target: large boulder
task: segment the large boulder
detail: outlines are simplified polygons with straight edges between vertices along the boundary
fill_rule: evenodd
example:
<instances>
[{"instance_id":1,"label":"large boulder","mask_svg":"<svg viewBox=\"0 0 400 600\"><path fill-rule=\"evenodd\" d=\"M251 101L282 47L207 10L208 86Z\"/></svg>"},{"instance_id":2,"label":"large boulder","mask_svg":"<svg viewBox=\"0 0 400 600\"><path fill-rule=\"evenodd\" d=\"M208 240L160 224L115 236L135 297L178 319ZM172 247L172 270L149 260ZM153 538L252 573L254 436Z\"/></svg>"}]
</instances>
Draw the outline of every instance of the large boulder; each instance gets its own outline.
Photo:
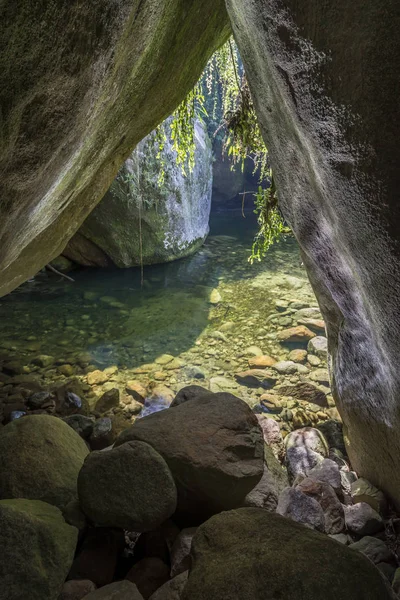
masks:
<instances>
[{"instance_id":1,"label":"large boulder","mask_svg":"<svg viewBox=\"0 0 400 600\"><path fill-rule=\"evenodd\" d=\"M0 500L0 597L9 600L55 600L60 592L73 560L78 536L78 529L66 524L59 509L43 502L35 500L14 499L12 500Z\"/></svg>"},{"instance_id":2,"label":"large boulder","mask_svg":"<svg viewBox=\"0 0 400 600\"><path fill-rule=\"evenodd\" d=\"M226 0L228 12L243 61L263 134L268 148L282 212L295 233L310 280L316 293L327 330L333 392L349 440L348 453L355 470L400 503L400 413L398 406L400 375L397 366L400 353L400 313L398 299L400 288L400 207L398 199L400 183L398 129L400 117L398 64L400 60L400 41L398 33L399 5L397 0L388 0L378 15L375 0L339 0L333 3L292 0Z\"/></svg>"},{"instance_id":3,"label":"large boulder","mask_svg":"<svg viewBox=\"0 0 400 600\"><path fill-rule=\"evenodd\" d=\"M164 459L148 444L138 441L127 443L108 451L91 452L87 457L78 477L78 491L81 508L88 518L99 527L117 527L131 531L147 531L155 529L170 517L175 511L177 503L177 493L175 484L170 471Z\"/></svg>"},{"instance_id":4,"label":"large boulder","mask_svg":"<svg viewBox=\"0 0 400 600\"><path fill-rule=\"evenodd\" d=\"M141 141L121 169L106 195L85 221L78 232L79 239L84 237L94 244L118 267L129 267L137 265L165 262L183 257L196 250L201 245L209 231L209 217L211 205L212 177L212 160L211 145L203 122L196 121L194 126L195 142L194 167L192 171L186 170L186 175L183 174L181 166L177 164L177 156L170 139L171 118L164 123L167 138L158 158L157 136L154 132ZM79 263L89 264L81 252L77 253L74 249L79 243L74 238L64 251L64 255ZM164 182L159 184L160 160L164 165ZM96 266L103 266L103 258ZM93 265L92 252L89 259Z\"/></svg>"},{"instance_id":5,"label":"large boulder","mask_svg":"<svg viewBox=\"0 0 400 600\"><path fill-rule=\"evenodd\" d=\"M209 393L172 408L156 413L136 421L134 425L122 433L116 441L117 446L133 440L141 440L149 444L163 456L171 471L178 489L178 512L200 520L217 512L241 505L245 497L256 485L263 475L263 436L256 417L245 402L228 393Z\"/></svg>"},{"instance_id":6,"label":"large boulder","mask_svg":"<svg viewBox=\"0 0 400 600\"><path fill-rule=\"evenodd\" d=\"M85 443L79 435L62 420L55 417L44 415L31 415L13 421L0 430L0 498L24 498L42 500L63 509L72 500L77 499L77 482L78 474L89 451Z\"/></svg>"},{"instance_id":7,"label":"large boulder","mask_svg":"<svg viewBox=\"0 0 400 600\"><path fill-rule=\"evenodd\" d=\"M188 5L185 0L124 0L116 1L104 0L94 3L72 3L56 0L44 6L24 0L17 3L8 2L0 8L0 38L2 42L0 61L0 83L2 111L0 169L1 173L0 238L0 295L14 288L62 252L66 244L110 186L119 169L137 143L173 112L196 82L212 52L226 40L230 31L224 0L195 0Z\"/></svg>"},{"instance_id":8,"label":"large boulder","mask_svg":"<svg viewBox=\"0 0 400 600\"><path fill-rule=\"evenodd\" d=\"M360 553L353 551L324 535L282 517L257 508L243 508L214 516L199 528L193 540L192 549L193 564L181 600L231 600L236 597L245 600L334 600L378 600L392 600L392 595L380 573L369 560Z\"/></svg>"}]
</instances>

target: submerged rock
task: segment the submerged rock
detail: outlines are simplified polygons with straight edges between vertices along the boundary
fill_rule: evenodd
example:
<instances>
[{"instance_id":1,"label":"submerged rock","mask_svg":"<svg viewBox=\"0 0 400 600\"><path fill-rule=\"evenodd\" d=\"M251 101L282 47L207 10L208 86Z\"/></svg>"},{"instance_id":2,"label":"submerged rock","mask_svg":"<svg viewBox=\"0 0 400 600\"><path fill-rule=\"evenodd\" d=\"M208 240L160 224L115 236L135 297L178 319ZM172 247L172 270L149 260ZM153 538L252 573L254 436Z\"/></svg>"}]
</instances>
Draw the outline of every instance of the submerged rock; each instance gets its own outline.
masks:
<instances>
[{"instance_id":1,"label":"submerged rock","mask_svg":"<svg viewBox=\"0 0 400 600\"><path fill-rule=\"evenodd\" d=\"M313 338L316 334L309 329L303 325L298 326L281 331L277 334L277 338L280 342L287 343L306 343Z\"/></svg>"},{"instance_id":2,"label":"submerged rock","mask_svg":"<svg viewBox=\"0 0 400 600\"><path fill-rule=\"evenodd\" d=\"M288 519L261 509L244 508L216 515L200 526L193 540L192 551L193 564L181 600L230 600L237 598L256 600L301 600L338 600L392 600L391 592L381 575L368 559L320 533L309 529Z\"/></svg>"},{"instance_id":3,"label":"submerged rock","mask_svg":"<svg viewBox=\"0 0 400 600\"><path fill-rule=\"evenodd\" d=\"M78 474L89 451L85 443L79 435L62 420L55 417L44 415L31 415L12 422L0 430L0 498L25 498L41 500L62 508L77 497L77 482Z\"/></svg>"},{"instance_id":4,"label":"submerged rock","mask_svg":"<svg viewBox=\"0 0 400 600\"><path fill-rule=\"evenodd\" d=\"M36 500L14 499L12 500L0 500L0 596L8 600L54 600L58 596L73 560L78 536L78 530L66 524L59 509L46 503Z\"/></svg>"}]
</instances>

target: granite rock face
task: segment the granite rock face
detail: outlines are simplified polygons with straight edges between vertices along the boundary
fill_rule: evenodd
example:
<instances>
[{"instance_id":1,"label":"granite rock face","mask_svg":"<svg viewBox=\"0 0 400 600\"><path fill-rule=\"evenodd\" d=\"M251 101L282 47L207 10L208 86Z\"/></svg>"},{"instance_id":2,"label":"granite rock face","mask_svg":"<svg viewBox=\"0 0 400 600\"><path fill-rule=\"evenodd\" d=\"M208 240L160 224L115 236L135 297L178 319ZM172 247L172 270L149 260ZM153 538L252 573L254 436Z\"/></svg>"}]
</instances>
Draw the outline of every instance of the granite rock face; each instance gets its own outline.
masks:
<instances>
[{"instance_id":1,"label":"granite rock face","mask_svg":"<svg viewBox=\"0 0 400 600\"><path fill-rule=\"evenodd\" d=\"M400 206L397 198L400 182L398 132L397 124L400 118L398 65L400 58L400 40L398 34L400 7L396 0L389 0L382 11L373 1L357 0L350 5L344 0L335 3L293 0L227 0L227 7L246 71L264 136L269 149L282 211L295 233L326 324L334 394L350 441L348 452L355 470L400 503L400 472L398 468L400 445L400 414L398 408L400 373L396 367L400 350L400 316L398 300L400 289L399 237Z\"/></svg>"},{"instance_id":2,"label":"granite rock face","mask_svg":"<svg viewBox=\"0 0 400 600\"><path fill-rule=\"evenodd\" d=\"M62 252L66 244L108 189L121 166L137 144L174 110L198 79L210 55L228 36L230 30L224 0L162 0L102 0L98 2L68 3L58 0L43 5L25 0L17 3L3 3L0 9L0 102L2 107L0 168L2 173L0 193L0 295L13 289Z\"/></svg>"},{"instance_id":3,"label":"granite rock face","mask_svg":"<svg viewBox=\"0 0 400 600\"><path fill-rule=\"evenodd\" d=\"M186 167L186 176L176 161L177 153L173 150L170 134L171 118L164 123L166 139L161 158L157 158L159 150L155 131L141 141L125 163L105 196L85 221L79 231L71 240L63 254L78 263L92 266L94 257L92 247L100 248L97 266L104 266L103 252L110 263L120 267L129 267L144 264L161 263L184 257L198 249L208 234L212 186L212 157L211 144L204 124L198 120L194 126L195 142L194 166L192 172ZM160 163L164 163L164 183L159 182ZM83 246L82 237L90 243ZM86 258L86 247L91 250Z\"/></svg>"}]
</instances>

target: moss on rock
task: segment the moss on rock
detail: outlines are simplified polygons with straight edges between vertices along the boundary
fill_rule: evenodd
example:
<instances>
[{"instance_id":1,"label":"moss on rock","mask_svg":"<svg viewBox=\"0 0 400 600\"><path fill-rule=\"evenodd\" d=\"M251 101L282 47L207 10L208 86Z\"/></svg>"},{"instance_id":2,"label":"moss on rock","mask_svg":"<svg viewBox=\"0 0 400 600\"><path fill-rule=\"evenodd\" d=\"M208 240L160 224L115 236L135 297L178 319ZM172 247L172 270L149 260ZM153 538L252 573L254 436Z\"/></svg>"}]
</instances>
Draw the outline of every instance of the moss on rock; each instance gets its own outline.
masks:
<instances>
[{"instance_id":1,"label":"moss on rock","mask_svg":"<svg viewBox=\"0 0 400 600\"><path fill-rule=\"evenodd\" d=\"M58 596L72 563L77 542L78 532L76 528L65 523L60 510L55 507L40 501L20 499L0 500L0 597L9 600L55 600Z\"/></svg>"},{"instance_id":2,"label":"moss on rock","mask_svg":"<svg viewBox=\"0 0 400 600\"><path fill-rule=\"evenodd\" d=\"M5 426L0 433L0 497L4 499L15 498L22 498L42 500L61 508L65 507L70 501L77 498L77 477L85 458L89 451L85 443L79 435L62 420L55 417L44 415L31 415L14 421Z\"/></svg>"}]
</instances>

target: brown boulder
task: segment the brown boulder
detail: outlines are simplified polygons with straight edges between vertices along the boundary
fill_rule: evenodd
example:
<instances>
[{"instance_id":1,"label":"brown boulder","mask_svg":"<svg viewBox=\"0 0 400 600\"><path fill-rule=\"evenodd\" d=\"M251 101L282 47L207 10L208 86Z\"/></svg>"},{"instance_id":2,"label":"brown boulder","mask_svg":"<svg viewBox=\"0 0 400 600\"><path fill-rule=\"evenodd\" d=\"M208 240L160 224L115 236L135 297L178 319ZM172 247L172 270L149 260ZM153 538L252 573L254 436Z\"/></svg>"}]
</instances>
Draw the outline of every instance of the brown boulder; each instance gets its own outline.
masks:
<instances>
[{"instance_id":1,"label":"brown boulder","mask_svg":"<svg viewBox=\"0 0 400 600\"><path fill-rule=\"evenodd\" d=\"M259 481L263 473L263 436L256 417L245 402L228 393L209 393L204 396L137 420L132 427L122 433L116 441L116 447L131 440L140 440L149 444L163 456L171 471L178 489L178 512L200 520L218 512L239 505L247 494Z\"/></svg>"}]
</instances>

